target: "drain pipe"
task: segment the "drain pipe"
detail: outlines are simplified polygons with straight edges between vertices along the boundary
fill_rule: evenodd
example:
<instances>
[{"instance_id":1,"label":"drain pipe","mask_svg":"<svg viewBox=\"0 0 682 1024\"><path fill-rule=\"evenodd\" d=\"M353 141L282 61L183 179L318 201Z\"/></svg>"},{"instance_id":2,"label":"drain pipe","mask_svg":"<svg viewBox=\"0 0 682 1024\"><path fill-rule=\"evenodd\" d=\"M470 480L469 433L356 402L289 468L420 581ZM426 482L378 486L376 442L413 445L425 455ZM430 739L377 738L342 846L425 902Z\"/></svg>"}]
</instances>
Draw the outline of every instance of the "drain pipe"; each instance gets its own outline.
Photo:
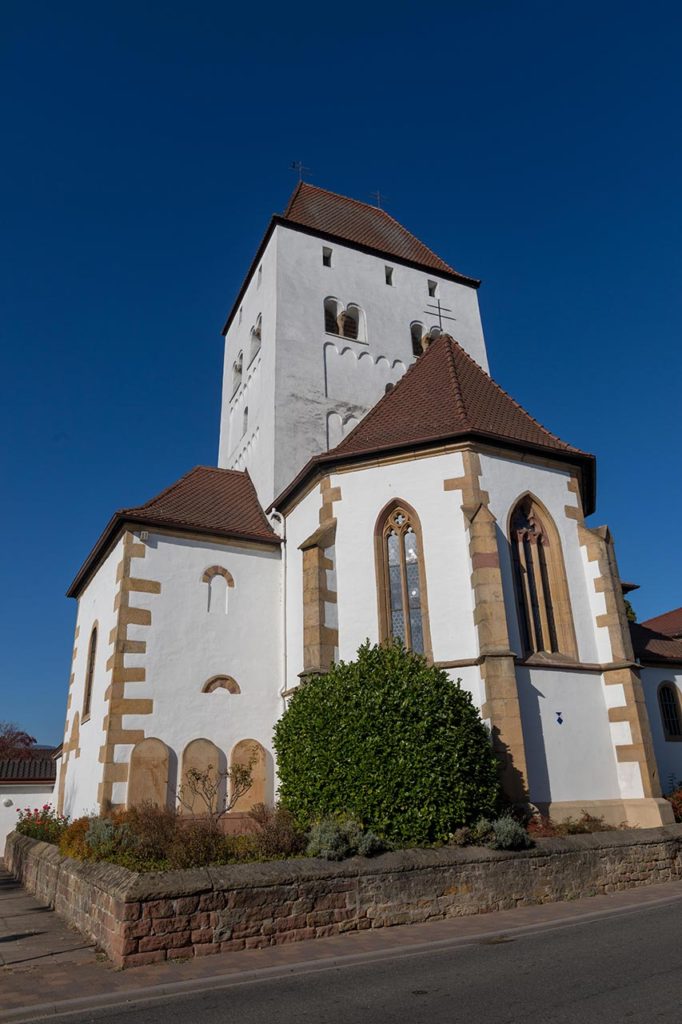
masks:
<instances>
[{"instance_id":1,"label":"drain pipe","mask_svg":"<svg viewBox=\"0 0 682 1024\"><path fill-rule=\"evenodd\" d=\"M281 537L283 542L281 547L282 555L282 684L279 695L282 701L282 712L286 711L286 702L285 693L287 689L287 672L288 668L287 655L287 557L286 534L286 521L284 515L274 507L269 514L269 518L273 523L276 533Z\"/></svg>"}]
</instances>

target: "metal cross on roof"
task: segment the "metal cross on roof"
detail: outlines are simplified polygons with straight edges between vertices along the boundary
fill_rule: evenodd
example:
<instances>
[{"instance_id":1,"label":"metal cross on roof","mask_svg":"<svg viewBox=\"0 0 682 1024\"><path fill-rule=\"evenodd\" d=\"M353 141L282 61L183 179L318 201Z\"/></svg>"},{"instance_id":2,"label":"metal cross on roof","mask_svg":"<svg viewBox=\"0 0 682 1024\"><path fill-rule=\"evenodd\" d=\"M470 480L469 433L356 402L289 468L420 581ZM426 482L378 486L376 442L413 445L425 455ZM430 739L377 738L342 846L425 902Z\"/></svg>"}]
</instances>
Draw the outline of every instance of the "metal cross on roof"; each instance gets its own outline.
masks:
<instances>
[{"instance_id":1,"label":"metal cross on roof","mask_svg":"<svg viewBox=\"0 0 682 1024\"><path fill-rule=\"evenodd\" d=\"M440 329L443 330L443 321L445 320L456 321L455 317L444 315L452 312L452 309L445 307L441 305L440 299L437 299L437 303L433 304L426 304L431 308L424 310L424 313L430 316L434 315L438 317L439 325Z\"/></svg>"},{"instance_id":2,"label":"metal cross on roof","mask_svg":"<svg viewBox=\"0 0 682 1024\"><path fill-rule=\"evenodd\" d=\"M378 209L382 209L382 201L384 201L389 197L384 194L378 189L370 193L370 197L373 198Z\"/></svg>"},{"instance_id":3,"label":"metal cross on roof","mask_svg":"<svg viewBox=\"0 0 682 1024\"><path fill-rule=\"evenodd\" d=\"M290 165L290 169L297 171L299 178L299 182L303 181L304 174L309 173L311 169L304 166L303 162L299 160L294 160Z\"/></svg>"}]
</instances>

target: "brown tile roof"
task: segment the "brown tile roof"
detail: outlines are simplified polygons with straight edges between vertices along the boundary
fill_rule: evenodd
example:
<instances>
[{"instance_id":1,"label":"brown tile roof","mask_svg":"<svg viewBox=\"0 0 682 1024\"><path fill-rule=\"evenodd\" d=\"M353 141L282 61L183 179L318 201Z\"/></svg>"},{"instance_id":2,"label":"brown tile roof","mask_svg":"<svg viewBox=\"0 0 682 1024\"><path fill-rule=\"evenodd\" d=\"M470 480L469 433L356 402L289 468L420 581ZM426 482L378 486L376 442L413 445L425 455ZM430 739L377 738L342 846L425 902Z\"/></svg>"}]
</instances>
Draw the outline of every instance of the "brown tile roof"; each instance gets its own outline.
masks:
<instances>
[{"instance_id":1,"label":"brown tile roof","mask_svg":"<svg viewBox=\"0 0 682 1024\"><path fill-rule=\"evenodd\" d=\"M460 273L451 267L385 211L354 199L340 195L301 181L292 194L283 215L274 215L270 221L222 329L222 333L226 334L232 320L238 310L251 278L259 265L273 231L278 225L315 234L372 252L387 258L405 262L476 288L481 284L480 280Z\"/></svg>"},{"instance_id":2,"label":"brown tile roof","mask_svg":"<svg viewBox=\"0 0 682 1024\"><path fill-rule=\"evenodd\" d=\"M56 777L56 763L52 756L42 757L31 756L17 759L0 760L0 782L4 783L13 782L23 782L54 781Z\"/></svg>"},{"instance_id":3,"label":"brown tile roof","mask_svg":"<svg viewBox=\"0 0 682 1024\"><path fill-rule=\"evenodd\" d=\"M119 510L114 515L69 589L66 596L77 596L97 566L124 523L163 527L278 545L282 542L272 529L263 511L248 473L205 466L197 466L143 505Z\"/></svg>"},{"instance_id":4,"label":"brown tile roof","mask_svg":"<svg viewBox=\"0 0 682 1024\"><path fill-rule=\"evenodd\" d=\"M301 181L291 197L284 213L285 220L392 256L449 274L458 273L385 211L374 206L329 191Z\"/></svg>"},{"instance_id":5,"label":"brown tile roof","mask_svg":"<svg viewBox=\"0 0 682 1024\"><path fill-rule=\"evenodd\" d=\"M682 636L682 607L681 607L652 618L643 622L642 625L656 632L672 637L678 637Z\"/></svg>"},{"instance_id":6,"label":"brown tile roof","mask_svg":"<svg viewBox=\"0 0 682 1024\"><path fill-rule=\"evenodd\" d=\"M339 461L469 438L476 438L508 447L539 452L581 466L583 473L583 498L586 514L593 510L595 463L594 457L563 441L534 420L524 409L490 378L451 336L441 335L369 412L342 442L329 452L314 458L278 500L285 500L315 464L332 464Z\"/></svg>"},{"instance_id":7,"label":"brown tile roof","mask_svg":"<svg viewBox=\"0 0 682 1024\"><path fill-rule=\"evenodd\" d=\"M677 639L654 630L643 623L630 623L630 631L635 655L641 662L657 664L674 663L682 664L682 639Z\"/></svg>"}]
</instances>

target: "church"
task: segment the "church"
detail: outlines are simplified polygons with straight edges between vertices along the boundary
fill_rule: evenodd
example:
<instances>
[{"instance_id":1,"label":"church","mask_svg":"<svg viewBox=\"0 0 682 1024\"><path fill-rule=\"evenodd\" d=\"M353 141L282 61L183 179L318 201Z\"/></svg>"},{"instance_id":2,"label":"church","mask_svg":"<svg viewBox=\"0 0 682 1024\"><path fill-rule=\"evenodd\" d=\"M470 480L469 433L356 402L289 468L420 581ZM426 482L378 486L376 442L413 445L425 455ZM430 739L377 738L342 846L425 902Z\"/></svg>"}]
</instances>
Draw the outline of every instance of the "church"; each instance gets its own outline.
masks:
<instances>
[{"instance_id":1,"label":"church","mask_svg":"<svg viewBox=\"0 0 682 1024\"><path fill-rule=\"evenodd\" d=\"M374 643L396 637L462 682L490 729L507 795L561 819L588 811L613 823L652 826L673 820L665 793L682 774L682 611L635 627L629 624L610 531L584 522L596 510L595 459L541 425L491 378L477 298L479 281L456 271L382 209L300 182L282 215L273 215L227 318L218 467L197 466L144 504L115 511L67 592L79 602L63 744L56 789L58 810L71 816L149 801L172 807L187 769L241 763L254 752L253 787L230 812L239 816L255 802L276 800L277 770L272 747L273 727L298 686L339 659L351 660L367 637Z\"/></svg>"}]
</instances>

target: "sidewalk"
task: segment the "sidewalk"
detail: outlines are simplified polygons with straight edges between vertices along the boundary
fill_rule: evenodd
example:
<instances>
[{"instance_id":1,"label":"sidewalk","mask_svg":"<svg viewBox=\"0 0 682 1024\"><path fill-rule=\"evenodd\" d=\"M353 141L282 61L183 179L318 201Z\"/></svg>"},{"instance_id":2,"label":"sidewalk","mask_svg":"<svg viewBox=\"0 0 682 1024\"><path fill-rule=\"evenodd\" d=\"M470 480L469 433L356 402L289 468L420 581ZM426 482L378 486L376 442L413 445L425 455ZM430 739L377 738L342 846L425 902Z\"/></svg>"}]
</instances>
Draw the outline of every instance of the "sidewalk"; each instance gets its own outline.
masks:
<instances>
[{"instance_id":1,"label":"sidewalk","mask_svg":"<svg viewBox=\"0 0 682 1024\"><path fill-rule=\"evenodd\" d=\"M119 971L82 936L67 926L54 912L38 904L4 870L0 873L0 1021L18 1020L150 998L205 988L219 988L286 974L314 971L349 963L412 954L441 947L504 941L505 936L642 909L646 906L682 900L682 882L649 886L568 902L525 907L497 913L345 934L323 939L151 965Z\"/></svg>"}]
</instances>

